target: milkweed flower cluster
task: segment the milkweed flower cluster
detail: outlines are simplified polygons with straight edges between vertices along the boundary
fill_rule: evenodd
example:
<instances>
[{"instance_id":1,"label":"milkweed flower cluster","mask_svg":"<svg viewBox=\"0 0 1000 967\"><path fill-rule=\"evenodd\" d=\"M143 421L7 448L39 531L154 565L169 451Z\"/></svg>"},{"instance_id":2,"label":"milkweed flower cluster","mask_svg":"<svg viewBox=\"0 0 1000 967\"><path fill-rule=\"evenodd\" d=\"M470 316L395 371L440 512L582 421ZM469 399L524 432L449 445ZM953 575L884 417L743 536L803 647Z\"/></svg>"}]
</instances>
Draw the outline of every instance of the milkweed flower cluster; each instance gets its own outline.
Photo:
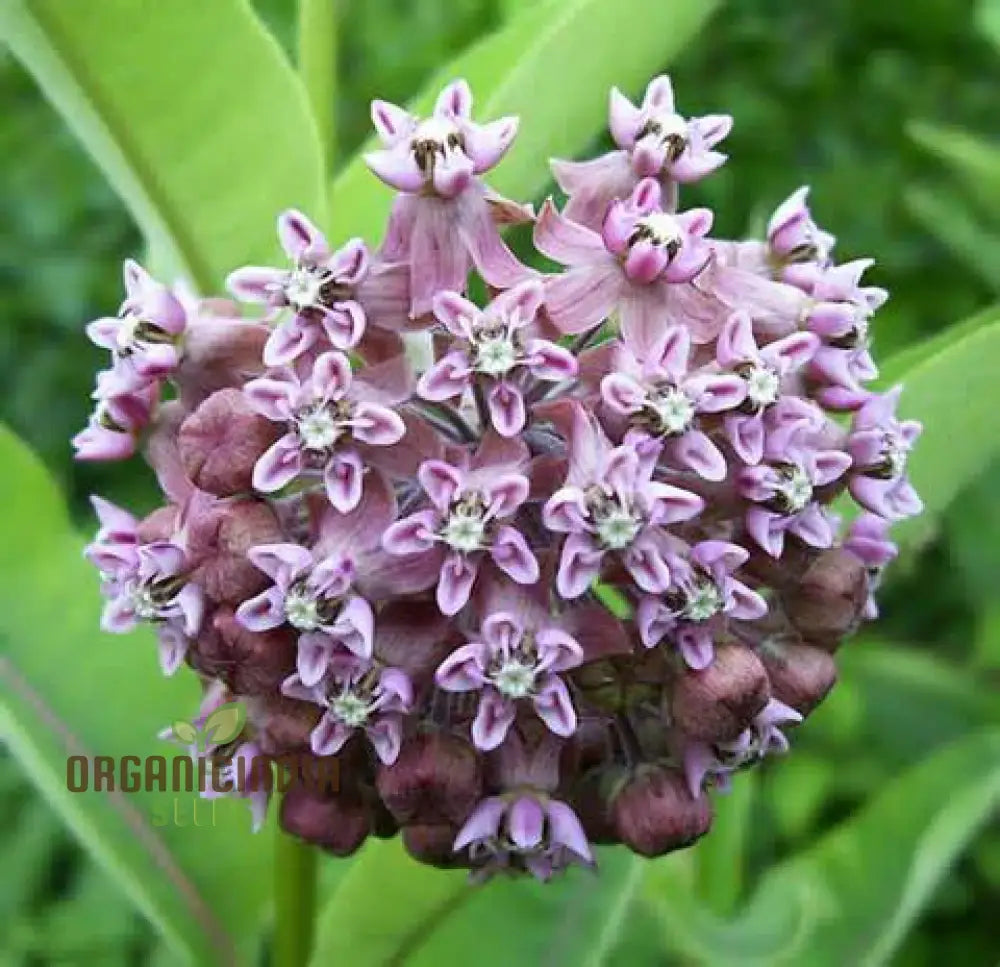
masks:
<instances>
[{"instance_id":1,"label":"milkweed flower cluster","mask_svg":"<svg viewBox=\"0 0 1000 967\"><path fill-rule=\"evenodd\" d=\"M101 528L86 553L100 571L106 631L120 633L146 622L156 630L165 674L189 664L214 700L242 700L249 714L238 748L338 759L337 788L291 788L279 807L286 830L344 856L370 836L396 835L421 862L548 877L570 864L593 864L593 844L618 843L649 857L691 844L712 825L711 791L725 788L734 773L788 747L790 733L835 684L834 652L861 620L875 617L878 577L896 553L888 526L921 510L905 466L921 426L896 416L900 388L876 394L868 331L887 293L861 281L870 261L834 262L834 239L815 224L802 188L777 207L762 241L714 239L711 210L680 206L679 189L719 169L731 117L686 118L677 112L669 79L656 77L637 106L616 90L609 101L614 151L593 161L553 163L567 202L533 208L498 196L483 180L515 142L516 118L474 122L470 88L461 80L446 87L427 119L377 100L371 114L382 146L365 159L375 176L398 192L379 248L353 238L337 249L301 211L277 217L284 265L237 267L227 281L234 300L202 300L156 281L132 261L125 265L126 298L117 317L91 323L87 334L112 357L97 381L95 416L75 441L81 460L115 460L145 451L166 501L143 519L95 497ZM546 273L523 263L502 240L502 225L530 222L536 249L564 268ZM427 341L430 361L415 372L402 335ZM473 270L487 288L480 305L469 292ZM853 500L861 510L844 523L836 510Z\"/></svg>"}]
</instances>

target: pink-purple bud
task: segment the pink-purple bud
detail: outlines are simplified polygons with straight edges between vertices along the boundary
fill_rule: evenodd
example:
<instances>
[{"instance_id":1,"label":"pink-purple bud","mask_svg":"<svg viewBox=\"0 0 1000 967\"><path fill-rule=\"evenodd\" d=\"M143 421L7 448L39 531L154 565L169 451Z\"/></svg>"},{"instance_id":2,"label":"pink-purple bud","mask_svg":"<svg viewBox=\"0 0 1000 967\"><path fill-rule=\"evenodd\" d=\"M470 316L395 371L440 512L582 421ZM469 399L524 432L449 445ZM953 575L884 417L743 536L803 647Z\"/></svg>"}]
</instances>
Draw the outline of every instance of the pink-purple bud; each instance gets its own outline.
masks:
<instances>
[{"instance_id":1,"label":"pink-purple bud","mask_svg":"<svg viewBox=\"0 0 1000 967\"><path fill-rule=\"evenodd\" d=\"M843 548L833 548L820 554L805 571L798 584L786 590L782 596L782 603L787 616L802 637L832 651L838 647L843 638L853 632L862 617L868 595L868 576L864 565L858 557Z\"/></svg>"},{"instance_id":2,"label":"pink-purple bud","mask_svg":"<svg viewBox=\"0 0 1000 967\"><path fill-rule=\"evenodd\" d=\"M368 811L362 801L352 794L336 795L323 795L304 785L295 784L282 797L279 818L281 827L290 834L320 847L335 856L346 857L357 851L371 832L371 823Z\"/></svg>"},{"instance_id":3,"label":"pink-purple bud","mask_svg":"<svg viewBox=\"0 0 1000 967\"><path fill-rule=\"evenodd\" d=\"M717 647L712 664L701 670L685 668L674 683L670 707L675 723L692 737L710 742L726 741L736 738L750 723L766 704L770 696L767 674L761 661L753 651L741 645Z\"/></svg>"},{"instance_id":4,"label":"pink-purple bud","mask_svg":"<svg viewBox=\"0 0 1000 967\"><path fill-rule=\"evenodd\" d=\"M189 478L200 489L220 497L251 491L253 470L260 457L275 441L279 434L275 424L255 412L240 389L228 388L212 393L181 425L178 436L178 445L182 464Z\"/></svg>"},{"instance_id":5,"label":"pink-purple bud","mask_svg":"<svg viewBox=\"0 0 1000 967\"><path fill-rule=\"evenodd\" d=\"M712 805L705 794L693 799L684 778L680 773L655 767L642 767L621 789L614 798L612 809L614 826L622 842L635 852L647 857L657 857L692 844L709 830L713 819Z\"/></svg>"},{"instance_id":6,"label":"pink-purple bud","mask_svg":"<svg viewBox=\"0 0 1000 967\"><path fill-rule=\"evenodd\" d=\"M823 701L837 680L837 672L833 657L827 650L808 644L778 644L767 644L760 650L760 657L767 671L773 696L806 717Z\"/></svg>"}]
</instances>

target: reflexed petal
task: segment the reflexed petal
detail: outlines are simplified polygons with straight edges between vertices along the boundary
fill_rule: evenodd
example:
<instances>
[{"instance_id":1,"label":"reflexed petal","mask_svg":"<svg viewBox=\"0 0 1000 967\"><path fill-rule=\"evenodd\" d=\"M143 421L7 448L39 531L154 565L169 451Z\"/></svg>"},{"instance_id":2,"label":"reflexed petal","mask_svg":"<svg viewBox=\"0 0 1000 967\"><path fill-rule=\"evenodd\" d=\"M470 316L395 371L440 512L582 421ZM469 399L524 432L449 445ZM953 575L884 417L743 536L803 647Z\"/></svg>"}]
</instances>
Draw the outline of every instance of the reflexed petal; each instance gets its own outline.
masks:
<instances>
[{"instance_id":1,"label":"reflexed petal","mask_svg":"<svg viewBox=\"0 0 1000 967\"><path fill-rule=\"evenodd\" d=\"M189 647L189 639L181 630L168 624L160 626L157 630L159 663L163 674L168 677L172 676L182 664Z\"/></svg>"},{"instance_id":2,"label":"reflexed petal","mask_svg":"<svg viewBox=\"0 0 1000 967\"><path fill-rule=\"evenodd\" d=\"M313 753L318 756L335 755L341 750L351 736L354 730L326 713L321 719L310 735L310 746Z\"/></svg>"},{"instance_id":3,"label":"reflexed petal","mask_svg":"<svg viewBox=\"0 0 1000 967\"><path fill-rule=\"evenodd\" d=\"M476 807L457 835L452 849L457 852L462 850L471 843L494 838L498 833L501 820L506 810L506 803L499 797L491 797L481 801Z\"/></svg>"},{"instance_id":4,"label":"reflexed petal","mask_svg":"<svg viewBox=\"0 0 1000 967\"><path fill-rule=\"evenodd\" d=\"M260 492L269 493L279 490L296 478L303 468L302 454L296 437L290 434L281 438L266 451L258 460L254 468L252 478L253 487Z\"/></svg>"},{"instance_id":5,"label":"reflexed petal","mask_svg":"<svg viewBox=\"0 0 1000 967\"><path fill-rule=\"evenodd\" d=\"M449 616L456 614L467 604L478 572L478 564L464 555L452 552L445 559L442 565L436 593L436 600L442 613Z\"/></svg>"},{"instance_id":6,"label":"reflexed petal","mask_svg":"<svg viewBox=\"0 0 1000 967\"><path fill-rule=\"evenodd\" d=\"M362 498L364 469L361 457L355 452L337 452L332 456L323 473L323 480L327 496L333 506L342 513L348 513L358 506Z\"/></svg>"},{"instance_id":7,"label":"reflexed petal","mask_svg":"<svg viewBox=\"0 0 1000 967\"><path fill-rule=\"evenodd\" d=\"M465 290L471 260L464 241L456 230L456 201L422 196L414 199L414 219L410 236L411 295L411 317L417 318L431 311L436 294L446 290L461 292Z\"/></svg>"},{"instance_id":8,"label":"reflexed petal","mask_svg":"<svg viewBox=\"0 0 1000 967\"><path fill-rule=\"evenodd\" d=\"M418 478L421 485L435 506L443 511L447 510L458 494L462 487L464 476L462 471L440 460L430 460L422 463L418 470Z\"/></svg>"},{"instance_id":9,"label":"reflexed petal","mask_svg":"<svg viewBox=\"0 0 1000 967\"><path fill-rule=\"evenodd\" d=\"M297 386L293 381L263 377L251 380L244 385L244 395L255 411L275 422L285 422L291 418L293 407L293 400L297 391Z\"/></svg>"},{"instance_id":10,"label":"reflexed petal","mask_svg":"<svg viewBox=\"0 0 1000 967\"><path fill-rule=\"evenodd\" d=\"M483 279L490 285L499 288L509 288L535 275L535 271L522 264L502 240L498 228L493 219L490 206L481 190L465 191L459 200L459 215L456 225L461 241Z\"/></svg>"},{"instance_id":11,"label":"reflexed petal","mask_svg":"<svg viewBox=\"0 0 1000 967\"><path fill-rule=\"evenodd\" d=\"M513 580L520 584L534 584L539 578L539 565L522 534L514 528L505 525L498 528L490 550L490 555L495 564Z\"/></svg>"},{"instance_id":12,"label":"reflexed petal","mask_svg":"<svg viewBox=\"0 0 1000 967\"><path fill-rule=\"evenodd\" d=\"M532 850L541 843L544 830L545 818L545 813L537 799L529 795L522 795L512 804L507 817L507 827L512 841L522 850Z\"/></svg>"},{"instance_id":13,"label":"reflexed petal","mask_svg":"<svg viewBox=\"0 0 1000 967\"><path fill-rule=\"evenodd\" d=\"M550 798L545 807L549 823L550 837L553 844L563 846L586 862L593 862L593 856L583 828L573 809L565 803Z\"/></svg>"},{"instance_id":14,"label":"reflexed petal","mask_svg":"<svg viewBox=\"0 0 1000 967\"><path fill-rule=\"evenodd\" d=\"M704 479L715 482L725 479L727 471L726 461L722 453L705 433L695 430L688 430L675 444L675 456L677 461L692 470Z\"/></svg>"},{"instance_id":15,"label":"reflexed petal","mask_svg":"<svg viewBox=\"0 0 1000 967\"><path fill-rule=\"evenodd\" d=\"M533 704L536 712L551 732L562 737L570 737L577 729L577 716L566 685L556 675L548 675L533 698Z\"/></svg>"},{"instance_id":16,"label":"reflexed petal","mask_svg":"<svg viewBox=\"0 0 1000 967\"><path fill-rule=\"evenodd\" d=\"M368 738L380 761L387 766L394 764L398 757L402 740L402 717L394 713L383 714L377 721L365 728Z\"/></svg>"},{"instance_id":17,"label":"reflexed petal","mask_svg":"<svg viewBox=\"0 0 1000 967\"><path fill-rule=\"evenodd\" d=\"M278 587L272 587L253 598L241 604L236 611L236 616L241 625L251 631L257 632L270 630L278 627L285 623L284 603L285 595Z\"/></svg>"},{"instance_id":18,"label":"reflexed petal","mask_svg":"<svg viewBox=\"0 0 1000 967\"><path fill-rule=\"evenodd\" d=\"M542 208L534 228L533 238L536 248L549 258L566 266L573 266L589 264L602 259L606 256L605 246L600 235L560 214L551 201L547 200Z\"/></svg>"},{"instance_id":19,"label":"reflexed petal","mask_svg":"<svg viewBox=\"0 0 1000 967\"><path fill-rule=\"evenodd\" d=\"M438 517L433 510L427 509L404 518L388 527L382 538L382 545L387 552L398 555L409 555L422 553L435 547L434 535L439 523Z\"/></svg>"},{"instance_id":20,"label":"reflexed petal","mask_svg":"<svg viewBox=\"0 0 1000 967\"><path fill-rule=\"evenodd\" d=\"M406 432L405 424L400 416L387 407L376 404L362 402L355 406L352 414L351 423L352 434L358 441L372 445L385 446L392 445L400 441Z\"/></svg>"},{"instance_id":21,"label":"reflexed petal","mask_svg":"<svg viewBox=\"0 0 1000 967\"><path fill-rule=\"evenodd\" d=\"M547 381L569 380L578 374L578 363L572 352L547 340L533 339L528 341L525 347L526 355L525 363L535 378Z\"/></svg>"},{"instance_id":22,"label":"reflexed petal","mask_svg":"<svg viewBox=\"0 0 1000 967\"><path fill-rule=\"evenodd\" d=\"M511 383L501 381L491 388L488 395L488 403L492 425L503 437L514 437L524 428L526 420L526 412L523 398L519 389Z\"/></svg>"},{"instance_id":23,"label":"reflexed petal","mask_svg":"<svg viewBox=\"0 0 1000 967\"><path fill-rule=\"evenodd\" d=\"M304 353L316 342L317 332L314 326L308 324L307 320L302 315L296 315L278 325L269 336L263 351L263 359L266 365L273 367L283 366Z\"/></svg>"},{"instance_id":24,"label":"reflexed petal","mask_svg":"<svg viewBox=\"0 0 1000 967\"><path fill-rule=\"evenodd\" d=\"M301 212L292 209L282 213L278 218L277 227L279 239L286 254L293 260L317 262L326 259L329 255L326 239L316 226Z\"/></svg>"},{"instance_id":25,"label":"reflexed petal","mask_svg":"<svg viewBox=\"0 0 1000 967\"><path fill-rule=\"evenodd\" d=\"M226 279L226 288L240 301L275 305L286 304L282 289L289 273L282 270L265 267L248 266L233 271Z\"/></svg>"},{"instance_id":26,"label":"reflexed petal","mask_svg":"<svg viewBox=\"0 0 1000 967\"><path fill-rule=\"evenodd\" d=\"M415 193L420 191L424 183L424 176L408 146L401 144L395 147L370 152L364 155L364 162L373 173L388 186L402 192Z\"/></svg>"},{"instance_id":27,"label":"reflexed petal","mask_svg":"<svg viewBox=\"0 0 1000 967\"><path fill-rule=\"evenodd\" d=\"M474 163L474 172L478 175L490 170L503 158L516 136L519 125L519 118L511 115L486 124L474 124L468 125L465 133L466 151Z\"/></svg>"},{"instance_id":28,"label":"reflexed petal","mask_svg":"<svg viewBox=\"0 0 1000 967\"><path fill-rule=\"evenodd\" d=\"M366 319L364 308L355 300L344 300L323 312L322 325L328 339L335 348L343 351L353 348L360 342L365 331Z\"/></svg>"},{"instance_id":29,"label":"reflexed petal","mask_svg":"<svg viewBox=\"0 0 1000 967\"><path fill-rule=\"evenodd\" d=\"M451 692L462 692L480 690L485 682L485 672L489 659L489 651L485 644L478 642L473 642L460 647L441 663L435 674L435 681L439 688Z\"/></svg>"},{"instance_id":30,"label":"reflexed petal","mask_svg":"<svg viewBox=\"0 0 1000 967\"><path fill-rule=\"evenodd\" d=\"M482 751L490 751L502 744L516 716L516 706L514 702L506 700L491 688L486 688L481 696L476 717L473 722L471 731L473 742L476 748Z\"/></svg>"},{"instance_id":31,"label":"reflexed petal","mask_svg":"<svg viewBox=\"0 0 1000 967\"><path fill-rule=\"evenodd\" d=\"M570 534L565 542L561 553L557 577L557 588L561 596L568 600L578 597L586 592L594 580L599 576L604 552L595 546L588 534Z\"/></svg>"},{"instance_id":32,"label":"reflexed petal","mask_svg":"<svg viewBox=\"0 0 1000 967\"><path fill-rule=\"evenodd\" d=\"M417 385L417 392L424 399L436 402L448 400L460 396L471 384L472 372L467 354L460 351L454 351L447 354L431 366L420 378Z\"/></svg>"}]
</instances>

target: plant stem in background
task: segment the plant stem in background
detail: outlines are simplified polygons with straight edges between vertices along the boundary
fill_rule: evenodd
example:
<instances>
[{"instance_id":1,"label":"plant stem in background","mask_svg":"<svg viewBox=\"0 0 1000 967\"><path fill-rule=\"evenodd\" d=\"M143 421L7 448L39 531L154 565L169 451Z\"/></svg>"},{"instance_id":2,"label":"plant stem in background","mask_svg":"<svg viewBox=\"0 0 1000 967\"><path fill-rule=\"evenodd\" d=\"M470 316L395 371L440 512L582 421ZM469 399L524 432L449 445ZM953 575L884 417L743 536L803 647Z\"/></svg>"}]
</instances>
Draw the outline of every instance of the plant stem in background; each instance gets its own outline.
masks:
<instances>
[{"instance_id":1,"label":"plant stem in background","mask_svg":"<svg viewBox=\"0 0 1000 967\"><path fill-rule=\"evenodd\" d=\"M285 833L277 825L275 831L274 888L275 920L272 963L275 967L303 967L309 960L313 942L316 896L316 862L317 852L315 848Z\"/></svg>"},{"instance_id":2,"label":"plant stem in background","mask_svg":"<svg viewBox=\"0 0 1000 967\"><path fill-rule=\"evenodd\" d=\"M335 162L336 152L336 132L335 117L337 74L337 0L300 0L298 10L298 66L316 122L327 170L331 170Z\"/></svg>"},{"instance_id":3,"label":"plant stem in background","mask_svg":"<svg viewBox=\"0 0 1000 967\"><path fill-rule=\"evenodd\" d=\"M699 842L695 851L697 893L707 907L719 916L728 916L736 909L743 892L746 867L746 852L752 811L755 805L758 776L743 772L733 784L729 794L716 800L716 815L712 835Z\"/></svg>"}]
</instances>

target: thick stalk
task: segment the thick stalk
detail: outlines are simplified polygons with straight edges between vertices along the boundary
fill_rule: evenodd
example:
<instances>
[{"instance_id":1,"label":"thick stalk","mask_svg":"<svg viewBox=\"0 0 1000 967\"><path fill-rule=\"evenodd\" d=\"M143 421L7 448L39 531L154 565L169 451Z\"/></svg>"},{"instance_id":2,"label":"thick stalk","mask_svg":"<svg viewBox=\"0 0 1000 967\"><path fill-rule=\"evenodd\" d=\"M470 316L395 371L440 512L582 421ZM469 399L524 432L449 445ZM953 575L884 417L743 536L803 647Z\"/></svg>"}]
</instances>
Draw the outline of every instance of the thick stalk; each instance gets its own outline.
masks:
<instances>
[{"instance_id":1,"label":"thick stalk","mask_svg":"<svg viewBox=\"0 0 1000 967\"><path fill-rule=\"evenodd\" d=\"M272 964L276 967L306 967L311 954L314 932L316 893L316 848L288 835L276 825L274 864L274 897L275 921Z\"/></svg>"}]
</instances>

